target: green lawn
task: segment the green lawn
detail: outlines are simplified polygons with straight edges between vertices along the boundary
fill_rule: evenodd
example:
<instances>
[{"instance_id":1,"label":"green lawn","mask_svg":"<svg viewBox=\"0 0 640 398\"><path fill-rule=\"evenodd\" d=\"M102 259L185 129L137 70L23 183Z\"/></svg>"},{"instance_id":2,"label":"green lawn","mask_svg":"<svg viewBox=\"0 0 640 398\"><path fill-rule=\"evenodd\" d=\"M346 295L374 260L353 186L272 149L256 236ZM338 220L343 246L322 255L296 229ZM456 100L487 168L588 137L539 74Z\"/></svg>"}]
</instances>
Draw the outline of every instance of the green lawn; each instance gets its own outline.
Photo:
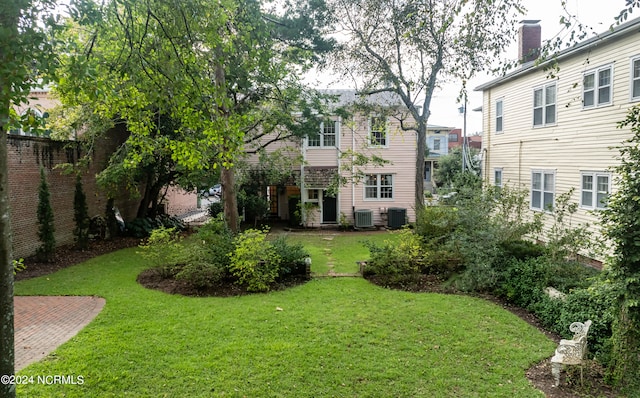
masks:
<instances>
[{"instance_id":1,"label":"green lawn","mask_svg":"<svg viewBox=\"0 0 640 398\"><path fill-rule=\"evenodd\" d=\"M555 347L552 341L512 314L491 303L471 297L391 291L377 287L360 278L317 279L288 291L229 298L193 298L169 295L141 287L135 281L137 274L147 266L135 249L128 249L91 260L48 276L16 283L16 295L98 295L106 298L107 305L93 322L46 359L21 371L19 375L83 375L84 385L23 385L18 387L19 396L38 397L102 397L121 396L150 397L461 397L542 397L525 379L525 371L530 365L551 355ZM347 234L344 246L334 239L330 248L336 264L345 264L345 269L360 256L357 234ZM304 241L313 246L311 238L299 237Z\"/></svg>"}]
</instances>

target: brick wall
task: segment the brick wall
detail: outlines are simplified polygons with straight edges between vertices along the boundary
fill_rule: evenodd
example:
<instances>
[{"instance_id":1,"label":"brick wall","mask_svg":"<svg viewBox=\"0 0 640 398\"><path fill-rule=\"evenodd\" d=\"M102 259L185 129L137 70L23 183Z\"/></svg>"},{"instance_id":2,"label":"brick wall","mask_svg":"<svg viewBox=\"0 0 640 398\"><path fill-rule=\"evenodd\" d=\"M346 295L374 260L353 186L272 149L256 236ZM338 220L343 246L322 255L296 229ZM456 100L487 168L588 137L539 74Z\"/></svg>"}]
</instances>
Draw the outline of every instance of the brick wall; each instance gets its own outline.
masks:
<instances>
[{"instance_id":1,"label":"brick wall","mask_svg":"<svg viewBox=\"0 0 640 398\"><path fill-rule=\"evenodd\" d=\"M44 138L8 135L9 198L11 209L11 222L13 237L13 258L32 256L40 245L37 235L38 225L37 220L38 190L40 182L40 167L44 168L50 192L55 224L57 245L71 244L74 240L73 202L75 187L75 176L63 173L57 165L75 162L81 154L79 147L75 142L63 141L54 141ZM112 130L106 139L95 145L91 166L82 176L90 216L104 216L107 196L97 188L95 175L103 169L110 155L126 136L122 130ZM115 203L125 219L131 219L135 217L138 201L130 198L128 194L122 193Z\"/></svg>"}]
</instances>

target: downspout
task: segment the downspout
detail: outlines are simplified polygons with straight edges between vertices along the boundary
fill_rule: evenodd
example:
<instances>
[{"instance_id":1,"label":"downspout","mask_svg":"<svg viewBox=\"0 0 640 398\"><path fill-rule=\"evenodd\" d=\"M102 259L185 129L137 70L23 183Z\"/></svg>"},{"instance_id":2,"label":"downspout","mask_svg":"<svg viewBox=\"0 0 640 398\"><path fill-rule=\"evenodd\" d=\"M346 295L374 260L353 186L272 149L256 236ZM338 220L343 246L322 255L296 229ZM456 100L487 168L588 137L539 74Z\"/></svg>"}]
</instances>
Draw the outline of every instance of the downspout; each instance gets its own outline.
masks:
<instances>
[{"instance_id":1,"label":"downspout","mask_svg":"<svg viewBox=\"0 0 640 398\"><path fill-rule=\"evenodd\" d=\"M518 186L520 189L521 185L521 179L522 159L523 147L524 141L522 140L519 141L518 161Z\"/></svg>"},{"instance_id":2,"label":"downspout","mask_svg":"<svg viewBox=\"0 0 640 398\"><path fill-rule=\"evenodd\" d=\"M486 132L485 137L486 135L487 140L485 141L483 137L483 144L486 142L485 153L486 155L485 162L485 181L489 182L490 174L490 156L491 134L490 126L491 118L491 90L489 90L487 96L488 103L487 104Z\"/></svg>"},{"instance_id":3,"label":"downspout","mask_svg":"<svg viewBox=\"0 0 640 398\"><path fill-rule=\"evenodd\" d=\"M300 167L300 220L304 226L306 223L306 213L302 209L305 207L303 206L305 195L305 171L304 169L307 162L306 154L307 144L307 139L303 137L302 148L302 161Z\"/></svg>"}]
</instances>

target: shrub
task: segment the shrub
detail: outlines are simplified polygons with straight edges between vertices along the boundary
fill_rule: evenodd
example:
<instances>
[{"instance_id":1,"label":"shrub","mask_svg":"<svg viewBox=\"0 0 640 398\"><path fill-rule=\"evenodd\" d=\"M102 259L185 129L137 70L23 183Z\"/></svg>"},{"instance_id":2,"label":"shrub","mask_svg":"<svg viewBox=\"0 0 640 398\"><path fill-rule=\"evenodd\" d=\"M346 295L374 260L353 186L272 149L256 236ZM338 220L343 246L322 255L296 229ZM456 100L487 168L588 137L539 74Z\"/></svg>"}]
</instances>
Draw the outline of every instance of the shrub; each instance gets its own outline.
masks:
<instances>
[{"instance_id":1,"label":"shrub","mask_svg":"<svg viewBox=\"0 0 640 398\"><path fill-rule=\"evenodd\" d=\"M459 223L459 215L457 209L453 207L443 206L424 206L419 212L417 216L415 232L419 235L423 237L425 241L433 243L441 243L449 239Z\"/></svg>"},{"instance_id":2,"label":"shrub","mask_svg":"<svg viewBox=\"0 0 640 398\"><path fill-rule=\"evenodd\" d=\"M175 217L164 215L160 215L155 217L138 218L126 223L126 229L130 235L139 238L144 238L149 236L155 229L162 228L173 228L178 231L182 231L186 230L186 225L180 220Z\"/></svg>"},{"instance_id":3,"label":"shrub","mask_svg":"<svg viewBox=\"0 0 640 398\"><path fill-rule=\"evenodd\" d=\"M285 236L278 236L272 243L276 253L282 260L281 262L279 275L280 277L288 275L306 275L306 267L305 258L309 257L309 253L306 251L301 243L289 244Z\"/></svg>"},{"instance_id":4,"label":"shrub","mask_svg":"<svg viewBox=\"0 0 640 398\"><path fill-rule=\"evenodd\" d=\"M25 263L24 265L24 260L25 259L21 258L17 260L12 260L13 272L14 275L18 272L24 271L26 268Z\"/></svg>"},{"instance_id":5,"label":"shrub","mask_svg":"<svg viewBox=\"0 0 640 398\"><path fill-rule=\"evenodd\" d=\"M370 251L370 257L364 271L367 274L383 275L392 277L398 280L404 277L409 277L420 272L426 265L424 253L420 237L408 228L404 228L399 231L393 233L399 234L400 238L396 241L385 240L381 246L368 242L364 243Z\"/></svg>"},{"instance_id":6,"label":"shrub","mask_svg":"<svg viewBox=\"0 0 640 398\"><path fill-rule=\"evenodd\" d=\"M281 257L277 254L273 244L266 240L267 230L248 229L237 236L234 240L234 249L230 254L230 270L232 274L238 278L238 283L247 285L247 291L264 292L269 290L279 274L280 266L282 261Z\"/></svg>"},{"instance_id":7,"label":"shrub","mask_svg":"<svg viewBox=\"0 0 640 398\"><path fill-rule=\"evenodd\" d=\"M500 247L504 252L505 257L512 257L519 260L527 260L531 258L535 258L543 256L545 252L544 246L535 243L530 241L522 240L509 241L505 241L500 243Z\"/></svg>"},{"instance_id":8,"label":"shrub","mask_svg":"<svg viewBox=\"0 0 640 398\"><path fill-rule=\"evenodd\" d=\"M212 217L218 217L218 215L223 213L224 209L223 204L222 202L211 202L208 208L208 214Z\"/></svg>"},{"instance_id":9,"label":"shrub","mask_svg":"<svg viewBox=\"0 0 640 398\"><path fill-rule=\"evenodd\" d=\"M147 259L155 266L171 266L179 263L183 255L183 247L181 244L181 238L175 228L169 228L161 227L153 230L145 243L139 245L143 257Z\"/></svg>"},{"instance_id":10,"label":"shrub","mask_svg":"<svg viewBox=\"0 0 640 398\"><path fill-rule=\"evenodd\" d=\"M229 276L228 269L229 264L228 257L225 252L214 254L211 246L204 241L194 240L194 242L186 245L182 251L182 254L178 260L179 266L176 268L175 279L185 281L199 289L209 288L214 286Z\"/></svg>"},{"instance_id":11,"label":"shrub","mask_svg":"<svg viewBox=\"0 0 640 398\"><path fill-rule=\"evenodd\" d=\"M504 298L508 301L523 308L527 308L531 305L539 301L544 294L544 290L547 286L548 277L551 267L548 259L541 257L528 259L524 261L515 259L508 260L506 268L501 274L501 280L496 289L497 295Z\"/></svg>"},{"instance_id":12,"label":"shrub","mask_svg":"<svg viewBox=\"0 0 640 398\"><path fill-rule=\"evenodd\" d=\"M40 261L48 262L52 260L56 244L55 237L54 216L50 201L50 193L44 170L44 168L41 168L41 178L38 195L39 201L38 200L37 217L39 226L38 235L41 245L36 252L37 256Z\"/></svg>"},{"instance_id":13,"label":"shrub","mask_svg":"<svg viewBox=\"0 0 640 398\"><path fill-rule=\"evenodd\" d=\"M74 233L77 249L87 249L89 242L89 233L90 221L85 192L84 194L81 177L78 173L76 180L74 196L74 218L75 226Z\"/></svg>"}]
</instances>

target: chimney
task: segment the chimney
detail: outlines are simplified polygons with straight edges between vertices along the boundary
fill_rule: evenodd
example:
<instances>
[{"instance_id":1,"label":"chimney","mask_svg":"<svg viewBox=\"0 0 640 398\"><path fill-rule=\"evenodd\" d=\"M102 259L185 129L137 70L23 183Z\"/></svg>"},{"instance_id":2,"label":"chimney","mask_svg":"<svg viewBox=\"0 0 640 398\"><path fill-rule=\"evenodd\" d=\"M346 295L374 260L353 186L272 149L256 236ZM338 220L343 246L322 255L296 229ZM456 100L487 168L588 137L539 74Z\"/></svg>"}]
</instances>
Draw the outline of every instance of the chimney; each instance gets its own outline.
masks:
<instances>
[{"instance_id":1,"label":"chimney","mask_svg":"<svg viewBox=\"0 0 640 398\"><path fill-rule=\"evenodd\" d=\"M537 59L540 54L541 44L541 27L539 24L540 20L523 20L518 32L519 44L518 60L523 64Z\"/></svg>"}]
</instances>

